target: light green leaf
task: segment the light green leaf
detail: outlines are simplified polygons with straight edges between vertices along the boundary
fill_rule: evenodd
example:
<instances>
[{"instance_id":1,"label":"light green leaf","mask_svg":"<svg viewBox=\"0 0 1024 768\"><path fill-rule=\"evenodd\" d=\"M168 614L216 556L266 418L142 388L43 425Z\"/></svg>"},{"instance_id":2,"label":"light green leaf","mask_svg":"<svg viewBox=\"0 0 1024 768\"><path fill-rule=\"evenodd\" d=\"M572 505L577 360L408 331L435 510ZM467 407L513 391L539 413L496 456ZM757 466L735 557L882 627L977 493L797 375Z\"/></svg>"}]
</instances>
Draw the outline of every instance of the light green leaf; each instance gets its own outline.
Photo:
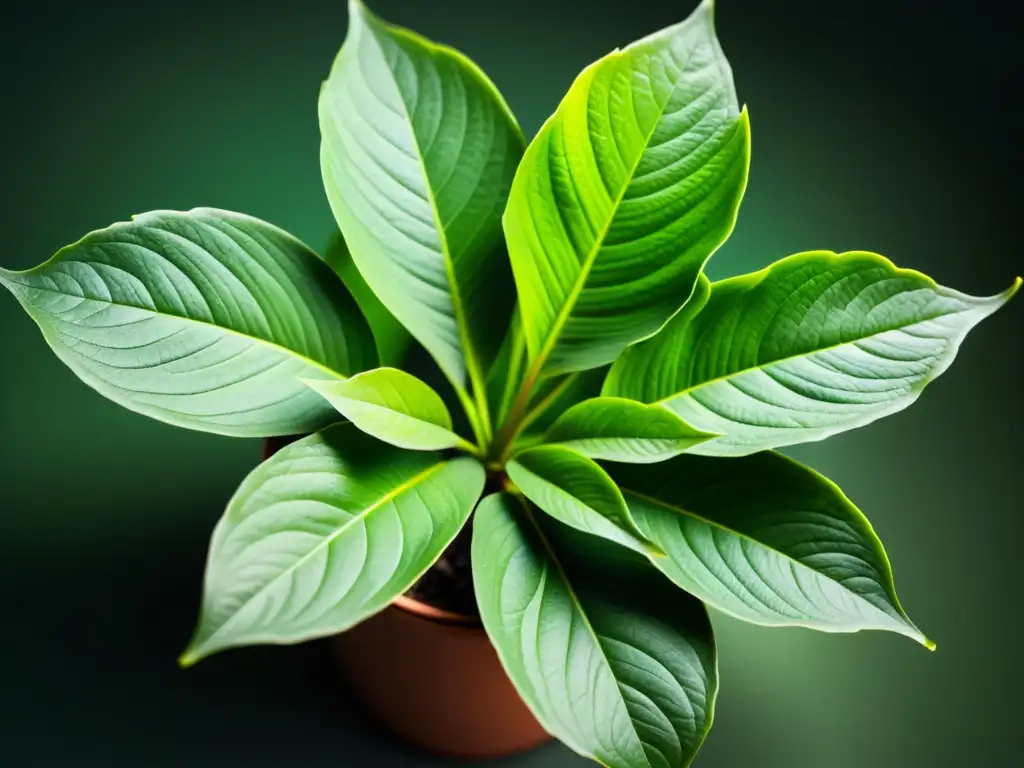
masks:
<instances>
[{"instance_id":1,"label":"light green leaf","mask_svg":"<svg viewBox=\"0 0 1024 768\"><path fill-rule=\"evenodd\" d=\"M879 538L863 515L834 484L808 468L777 453L765 452L731 460L685 455L657 465L613 467L612 472L640 529L668 553L654 563L682 588L712 606L741 619L771 626L802 626L830 632L851 632L870 629L896 632L935 648L905 614L896 596L891 568Z\"/></svg>"},{"instance_id":2,"label":"light green leaf","mask_svg":"<svg viewBox=\"0 0 1024 768\"><path fill-rule=\"evenodd\" d=\"M375 339L381 365L389 366L401 366L405 360L407 352L412 341L412 337L404 327L379 300L360 273L353 260L343 236L336 232L325 251L324 259L343 281L369 323Z\"/></svg>"},{"instance_id":3,"label":"light green leaf","mask_svg":"<svg viewBox=\"0 0 1024 768\"><path fill-rule=\"evenodd\" d=\"M948 368L967 332L1013 297L1020 280L1002 294L980 299L940 286L922 273L898 268L881 256L863 252L812 252L788 257L759 272L714 283L707 304L691 321L681 315L656 337L627 350L613 366L602 393L667 406L696 428L721 435L694 448L693 453L723 456L743 455L774 447L819 440L839 432L858 427L909 406L926 386Z\"/></svg>"},{"instance_id":4,"label":"light green leaf","mask_svg":"<svg viewBox=\"0 0 1024 768\"><path fill-rule=\"evenodd\" d=\"M257 437L311 432L337 419L333 409L299 381L299 377L340 379L378 363L370 329L339 278L307 247L275 226L240 214L211 209L195 209L189 212L155 211L92 233L57 252L47 263L23 272L0 271L0 281L14 294L41 329L47 342L76 375L103 395L132 410L181 427L234 436Z\"/></svg>"},{"instance_id":5,"label":"light green leaf","mask_svg":"<svg viewBox=\"0 0 1024 768\"><path fill-rule=\"evenodd\" d=\"M403 451L378 441L348 424L340 424L287 446L252 472L236 493L213 534L207 566L201 615L196 632L180 661L184 666L229 647L256 644L289 644L340 632L385 608L396 597L406 592L450 544L467 520L482 491L485 477L483 467L468 456L447 461L437 454Z\"/></svg>"},{"instance_id":6,"label":"light green leaf","mask_svg":"<svg viewBox=\"0 0 1024 768\"><path fill-rule=\"evenodd\" d=\"M594 368L612 362L627 345L656 333L685 303L706 260L730 235L745 187L749 160L749 125L746 112L739 109L729 65L715 36L711 0L705 0L688 19L612 53L582 71L558 108L530 144L516 175L503 221L519 297L532 372L546 375Z\"/></svg>"},{"instance_id":7,"label":"light green leaf","mask_svg":"<svg viewBox=\"0 0 1024 768\"><path fill-rule=\"evenodd\" d=\"M563 446L545 445L526 450L507 463L506 470L509 478L527 498L548 514L569 526L588 533L605 538L644 554L662 555L661 551L644 537L631 517L620 492L604 470L590 459Z\"/></svg>"},{"instance_id":8,"label":"light green leaf","mask_svg":"<svg viewBox=\"0 0 1024 768\"><path fill-rule=\"evenodd\" d=\"M586 400L572 407L562 414L545 435L545 442L563 445L591 458L630 463L650 463L663 461L688 450L712 436L691 427L671 411L660 406L647 405L623 398L601 397Z\"/></svg>"},{"instance_id":9,"label":"light green leaf","mask_svg":"<svg viewBox=\"0 0 1024 768\"><path fill-rule=\"evenodd\" d=\"M690 765L711 726L718 683L716 651L711 626L704 606L672 585L638 556L550 521L507 493L485 497L475 514L472 548L474 585L483 623L512 682L541 725L574 750L611 768L683 768Z\"/></svg>"},{"instance_id":10,"label":"light green leaf","mask_svg":"<svg viewBox=\"0 0 1024 768\"><path fill-rule=\"evenodd\" d=\"M349 32L320 95L321 165L327 196L359 271L381 301L430 352L457 388L464 393L468 375L478 398L483 398L484 369L501 340L504 303L511 307L509 268L503 249L500 219L525 140L500 94L479 68L457 51L382 21L355 0L349 4Z\"/></svg>"},{"instance_id":11,"label":"light green leaf","mask_svg":"<svg viewBox=\"0 0 1024 768\"><path fill-rule=\"evenodd\" d=\"M453 431L451 416L442 398L426 384L409 373L392 368L379 368L362 373L343 381L306 381L308 385L320 394L343 415L361 430L387 443L409 450L439 450L456 447L469 448L473 447Z\"/></svg>"}]
</instances>

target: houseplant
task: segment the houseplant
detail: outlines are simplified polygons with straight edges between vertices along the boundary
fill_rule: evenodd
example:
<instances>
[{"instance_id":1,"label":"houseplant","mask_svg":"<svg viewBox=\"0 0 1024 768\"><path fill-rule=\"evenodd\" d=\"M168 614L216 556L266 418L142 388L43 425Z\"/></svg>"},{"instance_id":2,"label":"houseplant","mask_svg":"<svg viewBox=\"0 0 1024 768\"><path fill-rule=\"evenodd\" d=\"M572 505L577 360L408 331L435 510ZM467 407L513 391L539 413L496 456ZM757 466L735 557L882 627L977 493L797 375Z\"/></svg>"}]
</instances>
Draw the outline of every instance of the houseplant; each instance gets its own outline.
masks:
<instances>
[{"instance_id":1,"label":"houseplant","mask_svg":"<svg viewBox=\"0 0 1024 768\"><path fill-rule=\"evenodd\" d=\"M455 344L445 344L444 329L453 327L433 318L445 314L437 309L437 291L431 292L430 303L404 287L403 272L385 270L390 266L388 243L375 242L381 229L365 201L381 203L373 198L349 200L352 190L366 189L358 168L348 168L336 149L331 156L330 141L352 148L349 159L358 149L353 142L364 139L358 146L379 149L379 144L365 136L340 135L346 127L345 110L335 118L342 124L332 140L332 116L329 86L325 105L325 143L334 169L334 204L357 265L387 304L436 356L450 375L467 391L461 395L481 437L473 434L474 425L459 431L461 441L453 450L484 455L485 463L491 464L493 482L499 483L504 463L516 488L565 521L589 526L591 532L607 535L645 552L661 548L668 556L621 563L619 559L602 561L602 570L620 574L618 568L629 569L629 578L650 579L648 563L710 604L761 622L814 624L830 630L882 626L910 630L893 601L888 575L874 540L847 502L834 489L809 472L769 453L754 452L783 445L794 437L797 441L824 436L829 431L858 424L894 407L904 406L917 391L916 386L937 373L949 359L949 347L957 343L963 330L996 304L968 300L937 288L919 276L902 273L871 257L844 257L842 260L820 254L790 262L791 273L780 267L755 281L715 284L701 312L696 311L709 287L696 277L696 268L726 232L701 233L700 224L727 229L728 216L714 216L730 207L692 205L691 195L716 180L714 160L721 154L698 155L704 161L698 168L685 168L684 180L671 177L671 170L686 166L686 159L667 162L664 154L674 146L673 141L652 140L658 151L637 154L637 168L663 162L669 170L663 173L670 188L660 193L669 203L650 211L625 202L635 202L623 185L622 217L609 218L600 243L608 248L586 250L593 254L594 283L590 288L578 281L583 290L554 295L560 279L571 264L565 242L546 232L543 253L536 253L526 243L523 198L516 198L514 183L506 229L513 267L519 277L521 317L515 331L523 337L510 337L506 350L491 367L490 382L479 370L475 374L466 363L464 375L458 370L459 360L470 360L458 350L498 345L499 333L485 332L482 322L498 317L497 307L470 306L469 300L455 312L454 292L450 312L457 319L471 316L465 335L479 335L465 344L462 325L456 324ZM199 212L188 216L146 216L135 226L108 231L72 251L56 268L34 273L33 277L5 275L5 279L39 320L52 343L88 379L127 404L178 423L237 434L255 435L310 431L337 418L314 395L295 383L297 378L332 377L291 352L298 352L322 366L352 374L373 369L373 343L361 343L368 338L348 296L306 251L276 231L233 215ZM606 642L619 651L639 656L625 647L610 623L625 611L633 618L622 625L631 630L643 622L671 631L677 640L671 644L672 654L653 657L678 662L665 665L675 672L676 680L691 671L685 679L696 683L685 688L697 692L702 684L707 700L713 691L713 670L707 671L708 632L701 612L680 593L664 604L679 608L668 619L689 616L693 624L677 625L658 621L657 606L637 605L647 594L615 594L627 577L595 579L585 563L565 563L565 573L584 583L576 590L589 601L582 609L604 638L615 636L616 640ZM572 305L567 313L554 312L554 321L562 317L564 331L546 356L559 360L562 367L552 364L539 387L570 386L587 377L581 374L567 384L565 373L580 366L597 366L589 369L610 397L647 401L664 401L681 420L666 418L666 408L639 409L630 403L604 401L564 416L548 433L551 442L569 445L568 450L526 452L504 462L503 451L493 450L515 427L502 432L502 424L522 423L528 416L515 417L517 403L519 412L535 411L527 398L515 397L524 376L516 372L536 368L536 363L545 354L546 309ZM403 376L388 373L374 386L373 377L365 377L347 392L329 394L344 399L342 406L349 420L377 432L386 441L434 440L449 443L453 438L443 433L447 425L434 400L433 418L400 419L401 414L378 420L376 427L371 419L381 413L371 407L375 393L401 390ZM729 555L749 555L761 571L782 581L788 577L772 566L787 564L795 570L788 579L806 578L782 593L788 596L795 585L814 595L815 589L834 590L821 595L821 605L777 603L770 590L780 584L752 582L749 572L742 581L711 582L694 557L716 557L716 550L694 546L691 554L682 549L687 542L718 544L724 562ZM310 528L300 537L292 522L288 534L274 537L273 545L280 548L268 553L267 543L253 542L252 560L230 560L239 567L227 575L249 578L269 562L255 557L274 555L276 558L291 551L286 549L319 534L321 525L334 525L335 520L313 514L323 512L321 488L295 478L300 499L277 498L273 514L303 506L300 521ZM443 219L447 251L459 257L451 260L456 285L474 285L473 290L460 292L459 299L479 293L489 305L495 295L482 292L511 282L495 276L489 280L476 273L461 278L456 264L503 270L505 262L488 260L490 248L467 246L466 228L444 200L454 184L446 186L436 196L437 208L451 214ZM572 112L573 104L579 109L582 92L600 93L599 88L621 82L611 76L631 66L640 66L631 56L648 55L636 49L591 72L565 105L562 120L551 124L541 138L549 143L526 157L535 161L546 150L550 158L563 141L564 155L579 147L578 134L571 133L573 115L578 121L582 110ZM598 752L587 732L570 732L572 718L556 710L553 703L540 700L523 670L529 667L504 651L511 675L522 684L525 697L551 729L581 751ZM585 242L586 227L604 210L595 191L574 208L563 174L548 183L557 194L548 209L564 214L571 243ZM607 764L642 764L635 754L635 742L631 746L617 721L615 690L609 692L597 684L573 693L599 701L598 712L605 707L604 731L595 727L597 734L611 733L598 741L609 743L615 736L623 736L622 759L608 752L597 753ZM547 567L545 586L558 590L562 572L531 537L515 560L520 578L504 590L514 600L516 587L529 594L533 576ZM324 457L312 456L331 471L386 449L379 443L362 440L358 435L324 448L338 431L324 436L311 447L323 449ZM490 611L486 596L495 592L483 579L496 576L501 552L478 558L481 607L499 649L507 649L509 631L529 629L536 619L528 614L506 631ZM845 539L820 541L821 534L811 541L816 552L832 552L833 559L825 564L804 553L801 558L794 541L778 541L773 535L793 531L797 522L805 530L801 534L819 530L811 522L838 520ZM490 521L494 527L506 515L524 518L529 532L534 517L556 546L573 534L530 509L494 510L493 504L481 506L474 534L480 534L482 522ZM669 216L668 224L683 230L680 238L673 237L670 243L654 237L645 238L643 250L624 247L632 230L653 215ZM703 722L689 727L674 707L685 708L687 696L677 694L658 704L683 737L679 740L692 748L701 734ZM669 316L690 296L687 306L661 333L618 356L606 348L613 332L630 336L629 342L658 330L655 320ZM414 201L392 185L384 198L402 209L410 219L392 219L420 236L432 217L415 217ZM371 478L393 476L431 454L410 452L417 446L407 444L394 453L397 469L381 460L373 462ZM803 323L800 316L782 313L782 323L758 328L756 320L774 298L782 310L807 299L795 308L803 312L807 306L814 313ZM647 466L627 465L615 459L629 458L626 452L659 451L667 455L692 443L695 451ZM580 452L594 455L626 491L624 497L633 518L623 514L619 498L591 463L577 459ZM705 122L693 132L711 127L725 135L740 118L725 109L702 118ZM260 628L266 634L235 636L232 641L290 641L299 637L289 634L293 627ZM565 607L566 590L544 592L538 605L524 601L526 607L546 612ZM641 283L628 292L611 290L629 258L641 266L628 274ZM609 671L598 666L599 683L622 674L631 659L609 655ZM721 471L730 484L728 502L735 507L722 510L711 491ZM785 278L811 281L813 288L820 280L825 289L809 298L804 293L787 289ZM402 257L422 256L410 266L431 265L429 250L405 243L400 246ZM216 593L217 579L212 577L207 616L238 592ZM249 499L274 492L292 479L274 477L252 488L257 488ZM492 237L492 244L501 245L495 223L504 206L503 200L485 211ZM832 584L841 582L881 586L860 596L847 595ZM664 269L659 248L673 247L682 240L686 253L671 253L672 264L680 264L679 270ZM557 633L541 650L552 655L536 661L538 664L564 659L564 649L557 645ZM469 160L480 157L475 152L458 152L452 173L470 175ZM480 473L471 460L447 463L436 472ZM167 267L158 271L142 258L140 247L153 248L166 261ZM321 627L299 627L311 635L339 630L344 624L334 614ZM557 409L555 404L528 425L528 439L537 442L540 426ZM609 174L615 170L615 156L606 142L596 163ZM644 506L644 498L656 498L680 509L675 518L658 515L663 505ZM608 433L630 422L620 415L623 409L636 414L637 434ZM409 514L401 519L411 524L415 499L396 495L396 509ZM851 570L849 548L866 546L863 570ZM791 554L793 560L772 560L769 548L740 550L739 546L769 545ZM535 165L525 167L519 188L545 178ZM443 493L432 486L421 497L450 495L449 487L468 492L466 480L443 487ZM774 407L754 410L751 400L740 400L741 394L765 399L775 396ZM818 517L793 519L793 504L807 510L812 499ZM722 423L723 417L738 413L762 426ZM182 331L181 316L193 317L208 324ZM209 254L206 258L180 238L198 238ZM368 127L391 128L388 116L374 115ZM118 305L136 303L131 307L101 307L105 288ZM227 557L230 536L225 535L213 551ZM173 318L151 317L138 306L161 309ZM741 191L730 177L721 180L736 200ZM276 278L261 278L253 271L255 264L264 266ZM285 457L266 465L265 472L282 471ZM709 564L722 579L733 573L716 562ZM582 614L569 613L569 626L579 631ZM753 369L743 378L725 364L737 359L736 368ZM750 454L729 459L705 458L710 453ZM624 153L630 151L629 126L622 127ZM654 123L661 139L675 124ZM814 355L818 343L844 346ZM575 645L571 657L577 663L588 648ZM696 443L702 433L719 432L723 437ZM357 442L361 450L352 458L345 453L345 447ZM723 527L747 534L747 538L723 538L728 533ZM131 336L114 328L111 323L131 324ZM389 178L385 171L366 177L387 184ZM642 277L661 267L657 279L643 284ZM639 178L636 190L652 179L640 172L631 174ZM495 172L503 181L512 181L504 165ZM690 29L670 45L682 45L694 32ZM510 528L508 541L518 545L518 528ZM855 300L845 290L852 285L863 289ZM211 559L211 577L226 560ZM680 97L685 110L701 98ZM593 585L605 585L609 590L592 597ZM544 402L549 392L544 388L535 396L536 403ZM141 350L118 354L116 347L134 346ZM620 703L629 712L636 711L636 700ZM512 354L522 344L530 355L524 364L522 353ZM589 547L600 544L595 539L575 537ZM803 385L803 390L793 390L810 375L821 377ZM609 104L624 104L613 100L618 92L608 87ZM717 528L701 528L702 520L721 523ZM685 145L692 136L683 130L677 140ZM549 615L545 627L557 626L558 616ZM530 266L542 276L539 282L530 280ZM126 273L125 282L112 285L113 276ZM387 585L396 594L408 581ZM869 339L859 339L857 332L867 325ZM674 488L671 482L685 477L685 488ZM380 433L378 430L401 426L397 434ZM699 652L683 652L690 647L704 647L704 660ZM227 239L228 235L238 247L251 246L239 254ZM217 323L232 332L215 336ZM931 347L920 337L926 332L933 334ZM603 368L615 358L610 375L603 376ZM405 416L428 416L426 407ZM765 531L756 524L783 523ZM408 77L408 70L399 70L394 81ZM713 148L718 148L714 130L708 134ZM863 375L852 384L843 374ZM692 242L685 240L689 233L704 234ZM481 548L496 537L479 537ZM758 331L762 336L753 340L743 334ZM262 341L248 344L241 333ZM478 404L484 395L489 401L486 410ZM745 504L739 489L750 488ZM703 382L731 382L729 388ZM686 762L690 748L674 762ZM411 46L409 38L399 35L396 40ZM743 561L729 561L734 569L743 567ZM664 62L649 64L664 73ZM799 560L808 570L800 570L791 564ZM459 59L442 59L446 65L460 63ZM868 278L877 273L885 279L873 282ZM749 318L737 318L740 310L751 313ZM830 399L812 395L831 391ZM361 231L360 222L376 222ZM417 421L426 421L426 437ZM599 77L604 70L614 70L603 80ZM305 612L308 619L321 602ZM675 296L674 306L660 307ZM379 95L388 81L373 89ZM682 527L677 535L668 522ZM829 607L834 600L845 612ZM233 619L235 631L244 617ZM581 643L588 637L574 636L574 642ZM906 365L886 359L898 356ZM652 582L664 590L664 579ZM843 265L857 268L842 274ZM362 114L360 109L347 112L356 117ZM443 287L448 278L431 283ZM412 402L432 400L428 394ZM377 552L395 552L395 545ZM342 484L329 481L327 490ZM656 317L641 317L641 309ZM715 346L705 346L709 334ZM212 372L222 378L202 378ZM330 606L345 604L332 598ZM841 548L847 558L835 557ZM276 604L261 606L270 612ZM221 245L227 253L213 252ZM378 520L383 533L386 520ZM460 506L458 516L469 512ZM558 344L563 337L573 343ZM794 404L804 407L794 414ZM480 414L488 413L490 425ZM603 511L616 526L600 515ZM427 170L439 174L436 165ZM374 596L386 602L386 594ZM226 371L232 378L223 378L221 372ZM458 123L454 118L440 124ZM220 581L222 587L238 588ZM753 356L762 350L767 357ZM70 282L77 277L80 288ZM901 391L897 385L904 385L909 391ZM403 53L411 59L415 51ZM190 284L182 276L192 275ZM683 266L692 272L688 279ZM600 324L603 315L611 320ZM536 195L543 200L543 188ZM595 306L603 311L596 317ZM375 43L384 48L386 40ZM420 565L426 568L428 557Z\"/></svg>"}]
</instances>

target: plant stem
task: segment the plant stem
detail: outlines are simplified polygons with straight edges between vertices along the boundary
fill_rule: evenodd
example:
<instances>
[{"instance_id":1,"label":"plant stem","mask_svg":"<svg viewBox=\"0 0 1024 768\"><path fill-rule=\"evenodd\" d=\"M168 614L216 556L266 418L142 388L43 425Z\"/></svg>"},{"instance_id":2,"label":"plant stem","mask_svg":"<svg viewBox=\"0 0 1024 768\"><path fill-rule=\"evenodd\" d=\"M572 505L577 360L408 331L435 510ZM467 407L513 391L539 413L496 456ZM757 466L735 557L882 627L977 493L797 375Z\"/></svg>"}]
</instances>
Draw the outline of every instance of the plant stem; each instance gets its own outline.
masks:
<instances>
[{"instance_id":1,"label":"plant stem","mask_svg":"<svg viewBox=\"0 0 1024 768\"><path fill-rule=\"evenodd\" d=\"M488 460L500 462L515 438L519 433L537 377L536 365L526 376L506 419L496 434L488 452Z\"/></svg>"}]
</instances>

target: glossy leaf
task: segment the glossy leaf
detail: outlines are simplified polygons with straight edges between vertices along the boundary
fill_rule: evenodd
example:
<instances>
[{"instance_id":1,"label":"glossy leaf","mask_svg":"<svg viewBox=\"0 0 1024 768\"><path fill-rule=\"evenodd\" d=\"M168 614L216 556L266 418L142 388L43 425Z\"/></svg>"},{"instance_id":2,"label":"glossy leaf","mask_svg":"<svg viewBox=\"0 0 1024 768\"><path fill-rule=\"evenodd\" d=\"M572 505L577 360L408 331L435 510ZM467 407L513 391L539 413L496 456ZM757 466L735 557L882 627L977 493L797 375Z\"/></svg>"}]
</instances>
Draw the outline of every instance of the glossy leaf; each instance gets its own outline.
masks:
<instances>
[{"instance_id":1,"label":"glossy leaf","mask_svg":"<svg viewBox=\"0 0 1024 768\"><path fill-rule=\"evenodd\" d=\"M341 424L289 445L254 470L239 488L214 532L207 565L201 614L197 630L181 661L186 665L225 648L259 643L288 644L343 631L380 610L411 587L455 537L468 518L484 487L484 469L469 456L445 461L439 454L401 451L360 432L351 424Z\"/></svg>"},{"instance_id":2,"label":"glossy leaf","mask_svg":"<svg viewBox=\"0 0 1024 768\"><path fill-rule=\"evenodd\" d=\"M39 326L48 343L77 376L105 396L134 411L182 427L235 436L270 436L314 431L337 418L331 407L300 382L298 378L338 379L376 365L376 352L370 330L344 285L312 251L282 230L245 215L212 209L197 209L187 212L155 211L92 233L57 252L47 263L23 272L0 271L0 280L17 298Z\"/></svg>"},{"instance_id":3,"label":"glossy leaf","mask_svg":"<svg viewBox=\"0 0 1024 768\"><path fill-rule=\"evenodd\" d=\"M375 340L381 365L399 367L406 360L407 352L413 340L408 332L375 295L355 265L345 240L339 232L334 234L325 252L324 259L343 281L369 323Z\"/></svg>"},{"instance_id":4,"label":"glossy leaf","mask_svg":"<svg viewBox=\"0 0 1024 768\"><path fill-rule=\"evenodd\" d=\"M654 563L678 585L710 605L739 618L759 624L778 626L802 626L832 632L851 632L868 629L894 631L934 648L907 616L897 599L890 565L880 541L865 517L833 483L801 464L771 451L731 460L685 455L659 465L614 467L612 472L639 527L668 554Z\"/></svg>"},{"instance_id":5,"label":"glossy leaf","mask_svg":"<svg viewBox=\"0 0 1024 768\"><path fill-rule=\"evenodd\" d=\"M468 378L482 388L484 365L500 342L502 287L510 283L499 221L525 140L497 89L464 55L382 21L355 0L349 4L349 32L320 95L321 165L327 196L359 270L378 298L431 353L455 385L463 389Z\"/></svg>"},{"instance_id":6,"label":"glossy leaf","mask_svg":"<svg viewBox=\"0 0 1024 768\"><path fill-rule=\"evenodd\" d=\"M1012 298L1020 279L1005 293L986 298L973 297L939 285L921 273L900 269L879 255L861 252L844 253L814 252L788 257L759 272L714 283L707 303L692 321L674 321L656 337L627 350L612 368L602 393L665 405L696 428L721 435L694 448L695 453L730 457L815 440L862 425L905 408L917 399L924 387L948 368L968 331Z\"/></svg>"},{"instance_id":7,"label":"glossy leaf","mask_svg":"<svg viewBox=\"0 0 1024 768\"><path fill-rule=\"evenodd\" d=\"M601 397L584 401L570 408L555 422L545 436L545 442L561 444L591 458L630 463L652 463L666 460L692 448L712 436L688 425L673 412L660 406L648 405L621 398Z\"/></svg>"},{"instance_id":8,"label":"glossy leaf","mask_svg":"<svg viewBox=\"0 0 1024 768\"><path fill-rule=\"evenodd\" d=\"M453 431L451 416L444 402L438 394L426 384L409 373L393 368L380 368L362 373L343 381L306 381L308 385L320 394L343 415L361 430L387 443L410 450L439 450L457 447L470 448L469 444Z\"/></svg>"},{"instance_id":9,"label":"glossy leaf","mask_svg":"<svg viewBox=\"0 0 1024 768\"><path fill-rule=\"evenodd\" d=\"M601 467L581 454L561 446L546 445L536 447L519 454L507 464L506 469L509 478L527 498L549 515L574 528L612 541L645 554L662 554L641 533L632 519L619 490Z\"/></svg>"},{"instance_id":10,"label":"glossy leaf","mask_svg":"<svg viewBox=\"0 0 1024 768\"><path fill-rule=\"evenodd\" d=\"M745 187L749 158L749 126L746 113L739 110L730 68L714 32L711 0L706 0L688 19L610 54L581 72L557 110L531 142L516 175L503 221L518 292L532 371L551 374L594 368L612 362L627 345L656 333L689 297L704 263L730 234Z\"/></svg>"},{"instance_id":11,"label":"glossy leaf","mask_svg":"<svg viewBox=\"0 0 1024 768\"><path fill-rule=\"evenodd\" d=\"M705 608L695 599L675 588L639 556L546 519L509 494L486 496L475 513L472 552L474 584L483 623L511 680L540 723L573 750L612 768L682 768L690 764L711 726L717 685L717 662L711 626Z\"/></svg>"}]
</instances>

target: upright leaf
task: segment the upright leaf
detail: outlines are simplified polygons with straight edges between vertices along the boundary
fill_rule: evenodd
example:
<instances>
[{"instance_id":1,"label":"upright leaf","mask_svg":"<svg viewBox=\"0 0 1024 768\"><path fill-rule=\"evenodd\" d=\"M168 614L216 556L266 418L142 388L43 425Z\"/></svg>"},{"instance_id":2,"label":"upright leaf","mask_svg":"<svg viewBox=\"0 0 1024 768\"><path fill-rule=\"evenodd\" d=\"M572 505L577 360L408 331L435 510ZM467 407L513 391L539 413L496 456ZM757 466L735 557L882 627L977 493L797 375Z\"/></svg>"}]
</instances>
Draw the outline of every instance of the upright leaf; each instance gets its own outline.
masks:
<instances>
[{"instance_id":1,"label":"upright leaf","mask_svg":"<svg viewBox=\"0 0 1024 768\"><path fill-rule=\"evenodd\" d=\"M500 219L525 140L497 89L475 65L458 52L381 21L356 0L349 3L349 32L320 95L321 167L329 201L361 274L382 302L429 351L457 387L464 390L468 376L482 398L485 359L500 343L502 311L508 266L502 247Z\"/></svg>"},{"instance_id":2,"label":"upright leaf","mask_svg":"<svg viewBox=\"0 0 1024 768\"><path fill-rule=\"evenodd\" d=\"M883 257L869 253L812 252L788 257L759 272L714 283L707 303L691 321L681 315L656 337L627 350L613 366L602 393L667 406L696 428L721 435L694 448L693 453L723 456L744 455L770 448L817 440L865 424L909 406L927 385L948 368L968 331L1012 298L1021 280L1001 294L980 299L940 286L922 273L899 269Z\"/></svg>"},{"instance_id":3,"label":"upright leaf","mask_svg":"<svg viewBox=\"0 0 1024 768\"><path fill-rule=\"evenodd\" d=\"M336 233L332 238L324 254L324 259L340 277L352 295L370 325L377 347L381 364L387 366L401 366L405 360L412 338L404 327L379 300L356 267L344 238L340 233Z\"/></svg>"},{"instance_id":4,"label":"upright leaf","mask_svg":"<svg viewBox=\"0 0 1024 768\"><path fill-rule=\"evenodd\" d=\"M506 469L509 478L527 498L549 515L574 528L607 539L644 554L663 554L647 540L631 518L621 494L607 474L600 466L584 456L563 446L546 445L529 449L508 462Z\"/></svg>"},{"instance_id":5,"label":"upright leaf","mask_svg":"<svg viewBox=\"0 0 1024 768\"><path fill-rule=\"evenodd\" d=\"M336 419L331 407L299 381L299 377L339 379L377 364L371 331L343 284L322 261L303 244L276 227L245 215L212 209L197 209L187 212L155 211L92 233L57 252L47 263L23 272L0 271L0 280L17 298L39 326L48 343L77 376L105 396L134 411L183 427L234 436L256 437L312 432Z\"/></svg>"},{"instance_id":6,"label":"upright leaf","mask_svg":"<svg viewBox=\"0 0 1024 768\"><path fill-rule=\"evenodd\" d=\"M187 665L224 648L261 643L288 644L343 631L384 608L396 597L407 591L447 547L467 520L483 489L485 471L473 458L446 460L434 453L400 451L358 431L353 425L341 424L287 446L252 472L236 493L213 534L206 571L202 612L196 632L181 661Z\"/></svg>"},{"instance_id":7,"label":"upright leaf","mask_svg":"<svg viewBox=\"0 0 1024 768\"><path fill-rule=\"evenodd\" d=\"M509 494L486 496L475 515L472 549L474 585L483 623L511 680L542 726L574 750L611 768L683 768L691 764L711 725L717 686L717 662L711 625L703 605L677 589L633 553L543 519Z\"/></svg>"},{"instance_id":8,"label":"upright leaf","mask_svg":"<svg viewBox=\"0 0 1024 768\"><path fill-rule=\"evenodd\" d=\"M906 615L896 595L891 568L883 548L867 520L833 483L811 470L779 454L766 452L731 460L685 455L659 465L614 467L612 471L633 516L642 531L668 554L654 563L684 590L726 613L754 623L777 626L802 626L832 632L851 632L868 629L893 631L934 647Z\"/></svg>"},{"instance_id":9,"label":"upright leaf","mask_svg":"<svg viewBox=\"0 0 1024 768\"><path fill-rule=\"evenodd\" d=\"M454 433L450 414L442 398L426 384L409 373L393 368L379 368L362 373L343 381L306 381L308 385L318 392L342 414L360 429L387 443L410 450L439 450L457 447L472 448L466 441Z\"/></svg>"},{"instance_id":10,"label":"upright leaf","mask_svg":"<svg viewBox=\"0 0 1024 768\"><path fill-rule=\"evenodd\" d=\"M730 68L715 35L711 0L705 0L688 19L610 54L581 72L557 110L529 145L515 178L503 221L519 297L531 367L535 374L552 374L594 368L613 361L627 345L654 334L686 301L706 260L731 233L746 182L749 159L749 126L746 113L739 110Z\"/></svg>"}]
</instances>

